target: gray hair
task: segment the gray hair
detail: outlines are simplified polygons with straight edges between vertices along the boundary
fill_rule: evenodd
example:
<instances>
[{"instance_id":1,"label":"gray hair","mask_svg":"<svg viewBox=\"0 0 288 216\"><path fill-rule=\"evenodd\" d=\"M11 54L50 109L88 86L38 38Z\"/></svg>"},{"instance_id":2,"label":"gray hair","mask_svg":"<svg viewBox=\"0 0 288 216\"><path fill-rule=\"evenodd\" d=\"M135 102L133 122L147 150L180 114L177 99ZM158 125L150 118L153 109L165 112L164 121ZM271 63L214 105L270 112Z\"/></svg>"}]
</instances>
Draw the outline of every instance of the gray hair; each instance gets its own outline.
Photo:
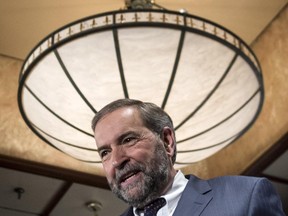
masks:
<instances>
[{"instance_id":1,"label":"gray hair","mask_svg":"<svg viewBox=\"0 0 288 216\"><path fill-rule=\"evenodd\" d=\"M156 105L152 103L144 102L138 100L128 99L120 99L110 103L104 107L98 112L97 112L92 121L92 128L94 132L96 127L96 126L99 121L100 120L107 114L108 114L118 109L125 107L135 107L139 112L144 125L150 130L155 133L161 136L162 131L164 127L168 127L173 130L174 141L175 142L175 135L172 119L170 117L165 111ZM172 156L172 160L173 164L175 163L177 151L176 150L176 143L175 143L174 143L174 155Z\"/></svg>"}]
</instances>

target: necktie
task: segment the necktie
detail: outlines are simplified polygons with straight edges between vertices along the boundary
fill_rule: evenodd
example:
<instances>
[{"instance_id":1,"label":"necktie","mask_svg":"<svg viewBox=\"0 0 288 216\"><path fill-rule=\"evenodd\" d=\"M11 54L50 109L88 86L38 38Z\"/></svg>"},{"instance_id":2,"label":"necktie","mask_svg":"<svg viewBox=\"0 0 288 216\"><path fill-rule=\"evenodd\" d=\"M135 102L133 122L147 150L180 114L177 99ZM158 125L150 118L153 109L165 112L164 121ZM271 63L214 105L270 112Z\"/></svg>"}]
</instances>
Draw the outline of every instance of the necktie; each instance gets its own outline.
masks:
<instances>
[{"instance_id":1,"label":"necktie","mask_svg":"<svg viewBox=\"0 0 288 216\"><path fill-rule=\"evenodd\" d=\"M144 216L156 216L159 209L163 207L166 203L166 200L163 198L159 198L155 200L144 208Z\"/></svg>"}]
</instances>

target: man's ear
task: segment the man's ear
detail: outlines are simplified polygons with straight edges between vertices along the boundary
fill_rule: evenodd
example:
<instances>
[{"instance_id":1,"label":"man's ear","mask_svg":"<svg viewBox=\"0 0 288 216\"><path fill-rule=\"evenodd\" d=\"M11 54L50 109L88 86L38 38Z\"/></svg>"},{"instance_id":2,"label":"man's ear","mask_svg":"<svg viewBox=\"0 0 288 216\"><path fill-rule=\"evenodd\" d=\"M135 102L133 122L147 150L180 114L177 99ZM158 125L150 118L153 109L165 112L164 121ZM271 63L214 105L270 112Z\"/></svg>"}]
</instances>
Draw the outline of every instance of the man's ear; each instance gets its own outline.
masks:
<instances>
[{"instance_id":1,"label":"man's ear","mask_svg":"<svg viewBox=\"0 0 288 216\"><path fill-rule=\"evenodd\" d=\"M164 127L162 131L162 139L164 143L165 148L168 155L172 158L173 154L174 156L175 146L175 139L174 134L172 129L168 127Z\"/></svg>"}]
</instances>

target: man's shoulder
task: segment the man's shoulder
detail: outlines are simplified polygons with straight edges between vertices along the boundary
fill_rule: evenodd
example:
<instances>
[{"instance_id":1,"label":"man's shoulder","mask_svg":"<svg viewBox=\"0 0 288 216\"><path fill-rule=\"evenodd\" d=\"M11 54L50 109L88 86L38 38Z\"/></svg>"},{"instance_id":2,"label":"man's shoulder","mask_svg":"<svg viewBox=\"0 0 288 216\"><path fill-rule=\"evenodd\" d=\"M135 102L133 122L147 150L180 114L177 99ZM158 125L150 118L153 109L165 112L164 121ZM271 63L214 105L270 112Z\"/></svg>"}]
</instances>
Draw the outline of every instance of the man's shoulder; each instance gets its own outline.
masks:
<instances>
[{"instance_id":1,"label":"man's shoulder","mask_svg":"<svg viewBox=\"0 0 288 216\"><path fill-rule=\"evenodd\" d=\"M240 176L221 176L209 179L208 182L212 184L225 184L230 183L228 184L239 185L237 184L243 185L241 184L250 185L254 185L258 183L259 182L264 181L268 181L267 179L262 177L244 176L238 175Z\"/></svg>"},{"instance_id":2,"label":"man's shoulder","mask_svg":"<svg viewBox=\"0 0 288 216\"><path fill-rule=\"evenodd\" d=\"M208 179L201 178L197 176L193 175L186 175L185 177L189 179L191 181L206 181L212 183L230 182L247 182L254 183L259 181L266 180L266 178L260 177L248 176L236 175L232 175L220 176Z\"/></svg>"},{"instance_id":3,"label":"man's shoulder","mask_svg":"<svg viewBox=\"0 0 288 216\"><path fill-rule=\"evenodd\" d=\"M189 175L185 177L189 179L190 184L203 184L203 182L207 183L211 188L213 190L220 190L223 192L226 190L230 191L239 190L239 188L242 188L242 190L253 190L254 187L259 184L271 185L271 184L267 179L262 177L242 176L241 175L235 176L237 175L231 176L221 176L209 179L202 179L196 176L192 175Z\"/></svg>"}]
</instances>

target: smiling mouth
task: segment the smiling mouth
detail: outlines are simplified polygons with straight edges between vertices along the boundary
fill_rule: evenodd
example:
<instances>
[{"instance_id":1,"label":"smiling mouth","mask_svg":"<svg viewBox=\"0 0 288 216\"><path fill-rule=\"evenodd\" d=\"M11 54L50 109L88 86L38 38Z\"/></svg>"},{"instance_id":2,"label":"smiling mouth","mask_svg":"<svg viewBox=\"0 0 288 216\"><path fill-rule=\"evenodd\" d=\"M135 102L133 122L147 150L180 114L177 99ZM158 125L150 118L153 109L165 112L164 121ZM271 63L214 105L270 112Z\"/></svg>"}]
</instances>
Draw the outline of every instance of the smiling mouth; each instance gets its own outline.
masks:
<instances>
[{"instance_id":1,"label":"smiling mouth","mask_svg":"<svg viewBox=\"0 0 288 216\"><path fill-rule=\"evenodd\" d=\"M134 172L130 172L122 176L124 177L121 177L120 182L120 184L125 183L130 181L128 180L132 180L139 172L140 174L140 171L132 171Z\"/></svg>"}]
</instances>

